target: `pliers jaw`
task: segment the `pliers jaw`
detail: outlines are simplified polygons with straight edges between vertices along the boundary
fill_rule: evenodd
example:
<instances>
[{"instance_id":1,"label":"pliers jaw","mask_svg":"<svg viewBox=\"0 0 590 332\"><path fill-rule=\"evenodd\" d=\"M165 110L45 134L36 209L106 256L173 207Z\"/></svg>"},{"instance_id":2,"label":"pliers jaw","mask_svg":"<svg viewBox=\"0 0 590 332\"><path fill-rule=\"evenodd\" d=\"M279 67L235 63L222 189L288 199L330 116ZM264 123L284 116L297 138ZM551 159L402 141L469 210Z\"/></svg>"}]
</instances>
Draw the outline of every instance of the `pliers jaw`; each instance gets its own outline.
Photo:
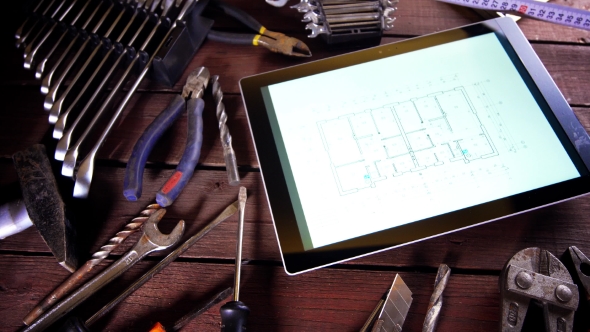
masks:
<instances>
[{"instance_id":1,"label":"pliers jaw","mask_svg":"<svg viewBox=\"0 0 590 332\"><path fill-rule=\"evenodd\" d=\"M575 246L572 246L567 249L565 260L567 266L571 268L570 271L574 276L577 283L583 287L586 296L586 300L590 301L590 277L587 273L590 268L590 259Z\"/></svg>"},{"instance_id":2,"label":"pliers jaw","mask_svg":"<svg viewBox=\"0 0 590 332\"><path fill-rule=\"evenodd\" d=\"M546 331L553 332L563 331L571 332L573 328L574 313L578 306L579 300L578 288L573 282L572 278L567 269L557 258L547 251L539 248L527 248L514 255L506 264L500 276L501 310L502 308L500 331L506 332L511 331L521 331L528 308L532 300L541 305L544 313Z\"/></svg>"},{"instance_id":3,"label":"pliers jaw","mask_svg":"<svg viewBox=\"0 0 590 332\"><path fill-rule=\"evenodd\" d=\"M192 71L187 78L186 84L184 85L182 93L182 97L186 99L189 98L195 99L196 98L202 98L204 92L207 87L210 77L209 70L205 67L201 67Z\"/></svg>"},{"instance_id":4,"label":"pliers jaw","mask_svg":"<svg viewBox=\"0 0 590 332\"><path fill-rule=\"evenodd\" d=\"M292 37L289 37L281 33L266 30L258 39L257 44L265 47L273 52L298 57L311 57L312 55L310 50L308 46L302 41Z\"/></svg>"}]
</instances>

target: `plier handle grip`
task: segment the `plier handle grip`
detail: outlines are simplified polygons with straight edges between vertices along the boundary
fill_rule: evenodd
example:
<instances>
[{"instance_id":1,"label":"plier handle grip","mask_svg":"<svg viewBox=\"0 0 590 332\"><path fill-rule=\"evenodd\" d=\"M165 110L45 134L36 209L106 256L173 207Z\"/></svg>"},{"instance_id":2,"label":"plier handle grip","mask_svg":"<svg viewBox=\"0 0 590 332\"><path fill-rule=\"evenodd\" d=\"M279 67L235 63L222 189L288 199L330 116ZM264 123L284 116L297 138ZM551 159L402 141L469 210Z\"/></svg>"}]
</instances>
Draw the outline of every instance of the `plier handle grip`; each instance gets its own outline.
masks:
<instances>
[{"instance_id":1,"label":"plier handle grip","mask_svg":"<svg viewBox=\"0 0 590 332\"><path fill-rule=\"evenodd\" d=\"M156 202L163 207L171 205L191 178L199 159L202 145L203 127L202 113L204 108L204 102L202 98L210 77L208 69L204 67L200 67L189 74L181 95L176 95L167 107L154 120L147 128L135 145L126 168L123 193L127 200L134 201L141 197L142 189L142 179L148 156L157 142L167 130L184 112L188 112L188 128L187 141L183 155L174 173L156 194Z\"/></svg>"}]
</instances>

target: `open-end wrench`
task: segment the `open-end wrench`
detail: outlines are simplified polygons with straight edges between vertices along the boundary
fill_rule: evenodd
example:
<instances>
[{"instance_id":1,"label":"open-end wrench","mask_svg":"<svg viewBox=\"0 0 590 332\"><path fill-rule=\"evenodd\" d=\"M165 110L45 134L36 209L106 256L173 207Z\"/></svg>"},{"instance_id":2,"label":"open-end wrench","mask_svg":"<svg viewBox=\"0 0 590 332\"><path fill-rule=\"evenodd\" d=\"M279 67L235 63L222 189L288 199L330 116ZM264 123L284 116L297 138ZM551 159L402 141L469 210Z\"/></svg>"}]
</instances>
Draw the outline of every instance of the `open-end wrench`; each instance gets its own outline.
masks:
<instances>
[{"instance_id":1,"label":"open-end wrench","mask_svg":"<svg viewBox=\"0 0 590 332\"><path fill-rule=\"evenodd\" d=\"M329 32L327 28L323 25L321 25L313 23L308 23L305 28L307 29L305 30L311 30L310 35L307 36L310 38L314 38L321 34L328 34Z\"/></svg>"},{"instance_id":2,"label":"open-end wrench","mask_svg":"<svg viewBox=\"0 0 590 332\"><path fill-rule=\"evenodd\" d=\"M70 31L69 29L65 29L62 34L54 44L53 42L53 47L49 51L41 62L37 66L35 73L35 79L41 79L46 64L49 59L57 49L58 47L65 38ZM73 19L70 24L73 27L87 8L92 1L86 1L83 6ZM27 68L27 64L31 67L34 62L34 58L36 51L30 54L25 60L25 68Z\"/></svg>"},{"instance_id":3,"label":"open-end wrench","mask_svg":"<svg viewBox=\"0 0 590 332\"><path fill-rule=\"evenodd\" d=\"M17 40L21 38L24 28L27 24L29 20L33 16L39 11L44 1L48 1L46 0L40 0L35 7L31 13L23 22L20 27L16 30L15 35L15 39L17 39Z\"/></svg>"},{"instance_id":4,"label":"open-end wrench","mask_svg":"<svg viewBox=\"0 0 590 332\"><path fill-rule=\"evenodd\" d=\"M52 33L59 22L61 22L74 6L78 0L72 0L69 4L57 19L55 19L58 14L61 10L65 3L63 2L55 9L48 20L46 20L41 29L37 33L33 39L26 45L23 55L25 62L33 50L37 51ZM43 36L37 44L36 42L42 34ZM31 67L26 65L24 66L27 70ZM47 25L50 25L49 29L47 31Z\"/></svg>"},{"instance_id":5,"label":"open-end wrench","mask_svg":"<svg viewBox=\"0 0 590 332\"><path fill-rule=\"evenodd\" d=\"M357 13L371 11L376 11L380 10L381 6L380 1L372 1L370 2L365 2L349 4L326 5L322 6L323 12L327 15L334 14L338 14Z\"/></svg>"},{"instance_id":6,"label":"open-end wrench","mask_svg":"<svg viewBox=\"0 0 590 332\"><path fill-rule=\"evenodd\" d=\"M48 87L49 89L43 105L45 110L49 111L55 102L58 90L63 82L65 78L73 67L76 62L80 57L82 53L93 38L91 36L96 34L99 28L103 25L110 13L114 7L116 1L113 1L108 9L97 23L92 31L91 31L89 36L84 41L76 53L70 61L66 66L61 74L54 84ZM117 0L118 4L122 6L121 0ZM114 23L114 24L118 23L118 18ZM121 10L121 14L125 11Z\"/></svg>"},{"instance_id":7,"label":"open-end wrench","mask_svg":"<svg viewBox=\"0 0 590 332\"><path fill-rule=\"evenodd\" d=\"M78 198L86 198L89 192L94 169L94 159L99 149L121 114L134 93L147 74L155 57L160 49L164 46L172 32L181 21L184 20L185 16L194 6L197 0L186 0L182 8L157 47L153 52L143 69L117 108L114 114L99 138L81 164L75 177L74 196ZM62 175L65 168L67 173L70 169L72 176L76 163L75 157L78 154L77 149L70 154L70 149L66 155L62 169ZM139 60L140 52L138 52L129 65L126 71L123 75L122 80L126 78L128 74ZM159 26L164 21L164 16L159 20L159 24L155 26L150 35L140 50L144 50ZM102 105L109 104L114 97L112 92ZM118 90L122 84L121 79L113 91ZM166 1L166 5L170 4L174 1ZM177 6L182 1L176 1ZM98 119L95 115L93 122ZM77 144L78 148L81 145Z\"/></svg>"},{"instance_id":8,"label":"open-end wrench","mask_svg":"<svg viewBox=\"0 0 590 332\"><path fill-rule=\"evenodd\" d=\"M115 47L111 47L104 56L102 60L96 68L91 76L86 82L83 88L79 91L77 96L65 112L61 113L59 109L55 110L57 104L60 108L64 97L63 95L53 106L49 115L49 123L55 123L53 134L54 139L61 139L63 135L68 117L88 88L89 86L94 80L115 49ZM114 44L118 44L126 34L146 3L146 0L137 0L134 12L127 24L116 40ZM79 113L79 118L83 117L85 112L90 107L86 106L83 111ZM133 42L141 30L138 30L132 40ZM147 0L147 6L149 7L153 0ZM95 89L95 96L99 93L101 89ZM148 15L146 14L145 22L147 23ZM66 147L62 155L65 155ZM93 97L90 103L95 99ZM57 160L63 160L63 156L62 158Z\"/></svg>"},{"instance_id":9,"label":"open-end wrench","mask_svg":"<svg viewBox=\"0 0 590 332\"><path fill-rule=\"evenodd\" d=\"M48 328L56 321L65 315L85 300L133 266L133 265L152 252L166 249L176 244L180 239L184 231L185 222L180 220L171 233L167 235L160 232L157 225L166 212L165 209L160 209L152 214L143 226L143 234L134 247L118 260L66 298L57 304L22 331L42 331Z\"/></svg>"},{"instance_id":10,"label":"open-end wrench","mask_svg":"<svg viewBox=\"0 0 590 332\"><path fill-rule=\"evenodd\" d=\"M42 17L41 17L37 19L26 33L22 34L21 35L17 40L16 44L17 48L21 47L26 41L29 37L30 35L35 29L43 20ZM52 0L42 13L41 16L44 16L46 15L48 11L52 8L56 0Z\"/></svg>"},{"instance_id":11,"label":"open-end wrench","mask_svg":"<svg viewBox=\"0 0 590 332\"><path fill-rule=\"evenodd\" d=\"M105 38L109 38L113 30L117 25L125 13L127 9L124 5L120 12L104 35L94 47L91 53L75 75L66 89L57 100L55 100L50 108L49 122L52 124L56 123L57 118L61 112L61 109L65 99L69 94L72 89L77 83L79 79L94 59L96 55L105 45ZM46 99L52 96L51 90ZM125 0L126 4L132 0ZM55 87L57 92L57 83ZM110 49L112 49L112 45L110 45Z\"/></svg>"},{"instance_id":12,"label":"open-end wrench","mask_svg":"<svg viewBox=\"0 0 590 332\"><path fill-rule=\"evenodd\" d=\"M301 0L299 4L290 7L298 10L298 12L302 13L306 13L313 10L317 9L317 4L315 1L311 0Z\"/></svg>"},{"instance_id":13,"label":"open-end wrench","mask_svg":"<svg viewBox=\"0 0 590 332\"><path fill-rule=\"evenodd\" d=\"M77 2L77 0L73 0L72 2L62 13L54 22L53 20L51 26L49 29L43 36L35 46L35 42L38 36L30 43L26 47L24 53L24 59L25 57L24 66L25 69L29 69L32 67L33 61L35 55L48 39L60 22L62 22L69 13Z\"/></svg>"},{"instance_id":14,"label":"open-end wrench","mask_svg":"<svg viewBox=\"0 0 590 332\"><path fill-rule=\"evenodd\" d=\"M81 28L77 30L71 41L61 55L57 60L54 65L51 69L43 79L41 85L41 91L43 94L47 94L51 85L51 82L54 75L59 67L65 59L74 45L75 45L78 38L82 35L81 31L85 31L86 29L98 12L104 2L106 5L106 2L100 1L98 5L95 9L90 15L84 23ZM112 2L107 10L109 13L114 5ZM90 38L88 35L86 38Z\"/></svg>"},{"instance_id":15,"label":"open-end wrench","mask_svg":"<svg viewBox=\"0 0 590 332\"><path fill-rule=\"evenodd\" d=\"M113 64L100 83L94 90L94 92L85 105L72 125L63 134L60 138L56 147L55 156L56 160L64 161L67 153L70 149L71 140L73 135L82 119L97 97L102 91L128 52L129 48L125 47ZM98 121L99 113L103 112L107 105L103 105L95 115L95 120L87 127L82 135L78 140L79 145L74 149L74 164L78 153L78 149L82 142L89 133L95 122ZM135 35L131 39L127 45L131 48L149 20L150 16L146 11L144 20L141 25L136 31ZM66 113L62 114L56 123L54 130L54 137L60 133L55 131L63 130L65 127L69 109ZM160 2L160 0L148 0L145 4L145 9L154 10ZM65 173L62 166L62 174L68 176L73 176L73 167L71 170L72 173ZM113 95L115 92L111 92Z\"/></svg>"}]
</instances>

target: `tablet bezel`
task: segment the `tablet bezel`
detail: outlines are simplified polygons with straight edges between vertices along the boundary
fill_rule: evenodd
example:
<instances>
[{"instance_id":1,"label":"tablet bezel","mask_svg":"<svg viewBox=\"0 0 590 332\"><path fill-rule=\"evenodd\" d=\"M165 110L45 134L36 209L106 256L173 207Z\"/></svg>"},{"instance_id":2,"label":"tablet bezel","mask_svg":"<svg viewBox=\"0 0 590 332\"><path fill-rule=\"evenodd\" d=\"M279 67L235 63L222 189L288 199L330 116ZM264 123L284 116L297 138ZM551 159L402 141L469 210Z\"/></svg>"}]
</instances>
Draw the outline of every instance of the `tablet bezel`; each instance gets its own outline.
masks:
<instances>
[{"instance_id":1,"label":"tablet bezel","mask_svg":"<svg viewBox=\"0 0 590 332\"><path fill-rule=\"evenodd\" d=\"M518 27L511 18L499 18L433 34L389 44L244 78L239 83L258 159L285 270L292 275L449 233L588 194L590 190L590 139L551 77ZM466 38L488 32L495 32L568 153L572 158L582 177L444 214L314 249L304 250L300 232L291 200L261 91L263 87L290 80L401 54Z\"/></svg>"}]
</instances>

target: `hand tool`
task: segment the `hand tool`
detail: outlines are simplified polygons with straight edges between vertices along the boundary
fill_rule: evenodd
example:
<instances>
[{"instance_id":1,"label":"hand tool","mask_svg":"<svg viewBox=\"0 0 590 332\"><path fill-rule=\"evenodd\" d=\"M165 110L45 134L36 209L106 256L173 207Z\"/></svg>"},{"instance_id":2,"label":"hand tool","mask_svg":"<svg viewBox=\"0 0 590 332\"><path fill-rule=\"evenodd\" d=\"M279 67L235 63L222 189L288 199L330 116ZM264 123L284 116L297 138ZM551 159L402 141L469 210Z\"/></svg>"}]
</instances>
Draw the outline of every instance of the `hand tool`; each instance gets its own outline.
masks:
<instances>
[{"instance_id":1,"label":"hand tool","mask_svg":"<svg viewBox=\"0 0 590 332\"><path fill-rule=\"evenodd\" d=\"M22 200L0 207L0 238L14 234L34 224L60 265L72 272L78 267L76 232L74 225L67 217L71 214L66 211L66 207L61 197L44 145L36 144L16 153L12 156L15 168L17 172L22 194Z\"/></svg>"},{"instance_id":2,"label":"hand tool","mask_svg":"<svg viewBox=\"0 0 590 332\"><path fill-rule=\"evenodd\" d=\"M69 33L71 33L71 29L65 29L62 34L47 53L44 57L42 61L40 61L36 68L35 75L35 79L41 79L47 62L49 59L58 48L58 47ZM73 28L81 16L86 10L90 4L90 1L86 1L83 7L78 13L72 20L70 24ZM31 66L33 65L36 52L29 55L25 60L25 68L27 68L27 64Z\"/></svg>"},{"instance_id":3,"label":"hand tool","mask_svg":"<svg viewBox=\"0 0 590 332\"><path fill-rule=\"evenodd\" d=\"M213 0L209 3L222 10L226 14L236 19L259 34L246 34L222 32L211 30L206 38L216 41L233 44L240 44L247 45L262 46L274 52L297 57L311 57L311 52L306 44L295 38L286 36L286 35L268 30L251 16L245 12L238 8L225 3L219 0Z\"/></svg>"},{"instance_id":4,"label":"hand tool","mask_svg":"<svg viewBox=\"0 0 590 332\"><path fill-rule=\"evenodd\" d=\"M170 26L144 67L115 111L113 115L100 136L88 154L81 163L77 173L74 188L74 197L81 198L87 198L89 191L94 169L94 160L99 149L126 106L135 91L146 75L157 53L167 41L172 32L185 16L192 9L197 0L186 0L177 17ZM147 39L130 63L121 78L107 98L93 119L87 130L91 128L100 116L101 111L112 101L114 95L122 86L123 82L139 60L142 52L157 31L160 25L169 20L164 14L154 27ZM63 175L73 174L73 170L76 164L77 150L84 139L81 137L75 146L66 153L62 170ZM167 9L163 10L166 14Z\"/></svg>"},{"instance_id":5,"label":"hand tool","mask_svg":"<svg viewBox=\"0 0 590 332\"><path fill-rule=\"evenodd\" d=\"M43 22L43 18L49 11L53 6L55 4L56 0L51 0L51 1L43 11L40 17L35 21L28 31L20 36L17 40L16 44L17 48L22 47L20 46L25 45L26 40L28 39L32 32L36 30L37 26L42 22Z\"/></svg>"},{"instance_id":6,"label":"hand tool","mask_svg":"<svg viewBox=\"0 0 590 332\"><path fill-rule=\"evenodd\" d=\"M85 326L90 326L113 309L116 305L122 301L148 281L155 275L161 271L209 232L223 221L233 215L238 211L238 201L235 201L224 209L217 217L196 234L187 240L181 245L169 254L156 265L122 292L114 299L104 306L96 313L85 322Z\"/></svg>"},{"instance_id":7,"label":"hand tool","mask_svg":"<svg viewBox=\"0 0 590 332\"><path fill-rule=\"evenodd\" d=\"M442 295L445 289L449 279L451 270L446 264L441 264L438 269L435 281L433 294L431 295L425 320L423 325L422 332L431 332L435 331L436 327L439 317L443 302L443 298Z\"/></svg>"},{"instance_id":8,"label":"hand tool","mask_svg":"<svg viewBox=\"0 0 590 332\"><path fill-rule=\"evenodd\" d=\"M109 38L113 30L117 25L125 12L127 8L123 7L120 11L118 15L112 23L109 29L104 33L103 38L99 38L98 43L92 47L95 47L90 54L86 58L86 60L74 76L66 89L56 101L56 99L59 86L57 83L54 87L52 87L46 98L44 105L47 106L52 103L49 109L50 114L49 119L49 123L54 123L61 112L61 108L65 99L76 84L82 75L94 59L99 50L101 50L106 46L112 50L112 42L104 40ZM127 0L125 1L129 2L131 1ZM104 45L108 43L108 46ZM103 56L103 62L105 59Z\"/></svg>"},{"instance_id":9,"label":"hand tool","mask_svg":"<svg viewBox=\"0 0 590 332\"><path fill-rule=\"evenodd\" d=\"M265 0L266 2L267 3L275 7L282 7L289 1L287 0Z\"/></svg>"},{"instance_id":10,"label":"hand tool","mask_svg":"<svg viewBox=\"0 0 590 332\"><path fill-rule=\"evenodd\" d=\"M412 293L399 274L396 274L391 287L380 300L359 332L401 332L403 324L406 318L413 300Z\"/></svg>"},{"instance_id":11,"label":"hand tool","mask_svg":"<svg viewBox=\"0 0 590 332\"><path fill-rule=\"evenodd\" d=\"M521 331L528 308L532 300L540 304L543 308L546 331L556 332L561 331L565 332L572 331L574 314L579 302L578 288L573 282L571 276L565 266L557 258L547 251L539 248L527 248L516 253L505 265L500 275L499 283L501 298L501 314L500 330L505 332L512 331Z\"/></svg>"},{"instance_id":12,"label":"hand tool","mask_svg":"<svg viewBox=\"0 0 590 332\"><path fill-rule=\"evenodd\" d=\"M220 133L220 138L223 149L223 153L227 172L229 185L234 186L239 185L240 181L235 154L232 145L232 139L227 126L227 115L225 110L225 106L223 102L223 93L219 81L219 75L214 75L211 80L212 82L212 91L216 104L216 116L217 116Z\"/></svg>"},{"instance_id":13,"label":"hand tool","mask_svg":"<svg viewBox=\"0 0 590 332\"><path fill-rule=\"evenodd\" d=\"M92 256L83 266L78 269L71 275L59 286L47 296L34 308L27 314L23 320L25 325L29 325L48 309L56 302L69 293L83 278L83 277L102 261L109 256L109 254L128 238L132 234L136 232L154 212L158 210L160 206L156 204L150 204L145 209L140 212L138 217L133 218L130 222L125 225L124 229L120 231L96 252Z\"/></svg>"},{"instance_id":14,"label":"hand tool","mask_svg":"<svg viewBox=\"0 0 590 332\"><path fill-rule=\"evenodd\" d=\"M201 304L190 312L181 318L173 324L167 326L163 325L159 322L154 325L150 330L150 332L166 332L179 331L187 324L192 320L229 296L230 296L233 291L232 287L229 287L217 294L203 305Z\"/></svg>"},{"instance_id":15,"label":"hand tool","mask_svg":"<svg viewBox=\"0 0 590 332\"><path fill-rule=\"evenodd\" d=\"M290 8L297 9L298 12L302 13L306 13L310 11L316 10L318 5L316 1L306 0L301 0L299 4L290 7Z\"/></svg>"},{"instance_id":16,"label":"hand tool","mask_svg":"<svg viewBox=\"0 0 590 332\"><path fill-rule=\"evenodd\" d=\"M246 330L247 317L249 314L250 310L243 302L239 300L240 282L242 259L242 253L243 231L244 224L245 208L247 197L247 192L245 187L240 187L238 199L239 205L239 217L237 237L235 265L234 286L234 292L233 301L228 302L220 308L221 320L221 332L241 332Z\"/></svg>"},{"instance_id":17,"label":"hand tool","mask_svg":"<svg viewBox=\"0 0 590 332\"><path fill-rule=\"evenodd\" d=\"M143 234L134 247L118 260L66 298L47 311L23 331L42 331L66 314L96 292L119 276L144 257L153 252L166 249L177 243L180 239L183 233L185 224L183 220L179 221L173 230L169 235L162 234L157 227L158 222L161 220L166 212L165 209L159 209L151 215L142 227Z\"/></svg>"},{"instance_id":18,"label":"hand tool","mask_svg":"<svg viewBox=\"0 0 590 332\"><path fill-rule=\"evenodd\" d=\"M92 95L88 100L69 129L64 133L68 116L76 105L90 84L99 73L103 63L98 66L95 71L86 84L79 93L66 112L60 115L55 124L53 133L53 137L59 140L55 152L55 159L63 161L70 145L72 136L81 121L93 103L102 91L121 62L125 57L146 25L149 21L150 17L147 13L149 9L151 15L161 0L140 0L135 11L144 11L144 19L141 24L127 44L127 47L122 47L122 50L114 62L97 87L95 87ZM50 113L50 122L53 120ZM124 30L120 37L127 31ZM105 54L105 61L107 57Z\"/></svg>"},{"instance_id":19,"label":"hand tool","mask_svg":"<svg viewBox=\"0 0 590 332\"><path fill-rule=\"evenodd\" d=\"M551 3L547 3L530 0L487 0L466 2L462 0L437 0L439 1L468 7L483 10L489 10L497 12L507 13L524 16L544 21L558 24L590 31L590 11L575 8Z\"/></svg>"},{"instance_id":20,"label":"hand tool","mask_svg":"<svg viewBox=\"0 0 590 332\"><path fill-rule=\"evenodd\" d=\"M570 270L577 284L582 287L587 301L590 301L590 277L587 273L586 269L590 266L590 259L575 246L570 246L567 251L568 259L568 263L572 263L573 269ZM583 267L586 272L585 274L582 270ZM568 264L565 265L569 268Z\"/></svg>"},{"instance_id":21,"label":"hand tool","mask_svg":"<svg viewBox=\"0 0 590 332\"><path fill-rule=\"evenodd\" d=\"M202 143L203 125L202 114L204 107L203 95L208 83L210 75L208 69L204 67L199 67L190 73L185 84L181 95L176 95L164 111L162 111L146 129L135 145L127 165L125 173L123 195L130 201L135 201L141 197L143 172L149 155L157 142L166 131L183 113L188 112L188 129L186 146L182 157L174 173L158 192L156 196L156 202L165 208L173 203L192 176L200 155Z\"/></svg>"},{"instance_id":22,"label":"hand tool","mask_svg":"<svg viewBox=\"0 0 590 332\"><path fill-rule=\"evenodd\" d=\"M44 1L48 1L46 0L40 0L32 11L29 16L26 17L26 18L16 31L15 34L15 39L20 39L23 33L23 31L25 27L31 18L38 14L39 11L44 2Z\"/></svg>"},{"instance_id":23,"label":"hand tool","mask_svg":"<svg viewBox=\"0 0 590 332\"><path fill-rule=\"evenodd\" d=\"M73 37L70 43L65 49L60 57L59 57L45 77L43 77L41 85L41 92L44 94L48 94L51 86L53 77L57 70L65 59L68 54L79 38L82 38L87 41L89 37L90 38L86 32L88 26L94 18L103 4L108 5L110 2L103 1L99 1L98 5L86 20L80 29L76 29ZM115 4L111 2L105 13L109 14Z\"/></svg>"},{"instance_id":24,"label":"hand tool","mask_svg":"<svg viewBox=\"0 0 590 332\"><path fill-rule=\"evenodd\" d=\"M30 55L33 50L33 46L35 45L35 53L45 41L54 30L58 23L62 21L68 13L69 13L76 3L76 0L72 0L68 7L66 7L57 20L53 20L57 15L65 3L65 1L60 4L55 10L49 18L31 41L26 45L24 52L24 58L26 64L26 60ZM43 36L40 41L36 45L35 43L43 33ZM24 65L25 69L29 69L31 66ZM48 25L51 25L47 31L45 30Z\"/></svg>"},{"instance_id":25,"label":"hand tool","mask_svg":"<svg viewBox=\"0 0 590 332\"><path fill-rule=\"evenodd\" d=\"M45 110L50 111L56 99L58 90L68 74L89 43L93 40L92 36L96 34L98 30L104 23L115 5L115 1L114 0L109 8L102 16L95 26L94 29L90 31L90 35L84 41L77 51L63 70L61 74L55 82L51 85L47 85L48 91L43 105ZM110 32L118 22L124 12L122 9L118 17L114 22L109 31ZM98 50L99 45L94 45L94 55ZM122 5L120 1L116 1L117 5ZM101 42L102 39L98 38Z\"/></svg>"}]
</instances>

